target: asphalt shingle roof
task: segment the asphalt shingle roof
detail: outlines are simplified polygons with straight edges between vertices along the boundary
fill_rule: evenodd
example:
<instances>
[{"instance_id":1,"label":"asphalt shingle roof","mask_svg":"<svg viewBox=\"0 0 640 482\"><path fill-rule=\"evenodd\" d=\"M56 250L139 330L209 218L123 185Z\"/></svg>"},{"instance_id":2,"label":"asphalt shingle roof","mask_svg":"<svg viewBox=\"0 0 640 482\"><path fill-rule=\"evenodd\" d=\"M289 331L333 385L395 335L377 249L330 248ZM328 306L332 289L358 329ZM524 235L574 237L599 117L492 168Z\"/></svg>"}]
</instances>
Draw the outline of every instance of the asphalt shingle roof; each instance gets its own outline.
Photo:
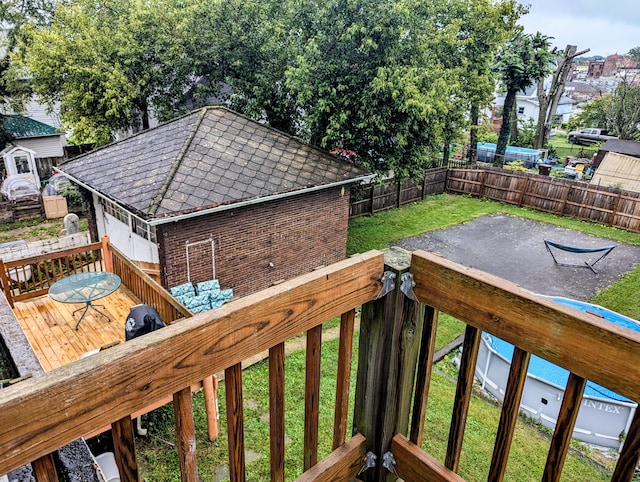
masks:
<instances>
[{"instance_id":1,"label":"asphalt shingle roof","mask_svg":"<svg viewBox=\"0 0 640 482\"><path fill-rule=\"evenodd\" d=\"M251 120L224 107L217 106L204 108L123 140L75 158L59 166L63 172L132 210L146 219L161 218L284 193L361 178L369 173L360 168L305 143L298 139Z\"/></svg>"},{"instance_id":2,"label":"asphalt shingle roof","mask_svg":"<svg viewBox=\"0 0 640 482\"><path fill-rule=\"evenodd\" d=\"M604 143L600 149L604 151L611 152L615 152L626 155L640 158L640 142L629 140L613 139L609 139Z\"/></svg>"}]
</instances>

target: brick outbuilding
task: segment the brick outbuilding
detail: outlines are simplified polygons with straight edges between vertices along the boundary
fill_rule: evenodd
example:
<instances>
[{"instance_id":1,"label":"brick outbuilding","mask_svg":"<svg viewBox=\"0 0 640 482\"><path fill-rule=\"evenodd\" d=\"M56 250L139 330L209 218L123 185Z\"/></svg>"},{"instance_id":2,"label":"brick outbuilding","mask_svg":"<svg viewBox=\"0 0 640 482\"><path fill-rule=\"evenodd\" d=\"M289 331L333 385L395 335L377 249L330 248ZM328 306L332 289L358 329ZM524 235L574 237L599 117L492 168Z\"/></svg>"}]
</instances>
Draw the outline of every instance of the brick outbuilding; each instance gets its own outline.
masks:
<instances>
[{"instance_id":1,"label":"brick outbuilding","mask_svg":"<svg viewBox=\"0 0 640 482\"><path fill-rule=\"evenodd\" d=\"M168 288L189 281L196 283L216 277L224 288L232 288L238 297L345 258L350 184L372 178L368 172L298 139L251 120L224 107L217 106L204 108L128 138L75 158L59 166L61 171L91 194L93 218L90 223L93 237L109 234L112 243L130 258L145 267L158 270L162 284Z\"/></svg>"}]
</instances>

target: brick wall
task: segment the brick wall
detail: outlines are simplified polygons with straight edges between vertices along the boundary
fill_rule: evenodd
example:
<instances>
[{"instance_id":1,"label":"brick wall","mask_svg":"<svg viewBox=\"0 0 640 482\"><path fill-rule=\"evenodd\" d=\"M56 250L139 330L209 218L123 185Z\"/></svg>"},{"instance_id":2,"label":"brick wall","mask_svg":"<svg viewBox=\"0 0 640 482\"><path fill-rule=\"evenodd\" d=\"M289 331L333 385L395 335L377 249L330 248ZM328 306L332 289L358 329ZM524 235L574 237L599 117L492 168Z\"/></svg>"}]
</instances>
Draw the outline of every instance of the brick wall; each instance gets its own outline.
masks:
<instances>
[{"instance_id":1,"label":"brick wall","mask_svg":"<svg viewBox=\"0 0 640 482\"><path fill-rule=\"evenodd\" d=\"M195 283L212 278L211 243L192 244L212 239L214 243L216 276L220 281L222 288L234 288L234 296L242 296L261 290L280 280L288 279L309 272L318 266L330 264L345 258L349 207L349 187L344 188L338 187L194 218L157 226L160 262L163 267L163 284L168 288L187 281L186 243L190 242L189 255L189 269L191 281Z\"/></svg>"}]
</instances>

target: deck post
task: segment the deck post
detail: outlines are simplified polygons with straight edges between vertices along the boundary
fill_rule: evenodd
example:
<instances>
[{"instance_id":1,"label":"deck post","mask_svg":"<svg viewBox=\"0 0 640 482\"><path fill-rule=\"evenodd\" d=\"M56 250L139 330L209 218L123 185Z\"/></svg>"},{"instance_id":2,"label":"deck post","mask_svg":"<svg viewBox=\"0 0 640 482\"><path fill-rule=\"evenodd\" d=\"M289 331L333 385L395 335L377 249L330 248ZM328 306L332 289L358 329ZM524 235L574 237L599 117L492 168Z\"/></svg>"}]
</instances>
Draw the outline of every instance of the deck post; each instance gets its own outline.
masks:
<instances>
[{"instance_id":1,"label":"deck post","mask_svg":"<svg viewBox=\"0 0 640 482\"><path fill-rule=\"evenodd\" d=\"M14 308L13 298L10 283L11 283L7 274L3 259L0 258L0 281L6 297L11 307Z\"/></svg>"},{"instance_id":2,"label":"deck post","mask_svg":"<svg viewBox=\"0 0 640 482\"><path fill-rule=\"evenodd\" d=\"M411 280L409 276L410 252L400 248L385 249L385 272L395 276L393 289L377 299L363 305L361 319L358 369L355 399L353 432L363 434L366 439L366 450L376 455L376 466L360 474L359 478L366 482L394 480L395 476L382 466L384 454L390 451L392 439L397 433L408 434L411 403L424 317L425 306L412 299Z\"/></svg>"},{"instance_id":3,"label":"deck post","mask_svg":"<svg viewBox=\"0 0 640 482\"><path fill-rule=\"evenodd\" d=\"M103 235L101 239L102 247L102 251L104 263L104 267L105 271L109 272L113 272L113 262L109 246L109 235Z\"/></svg>"}]
</instances>

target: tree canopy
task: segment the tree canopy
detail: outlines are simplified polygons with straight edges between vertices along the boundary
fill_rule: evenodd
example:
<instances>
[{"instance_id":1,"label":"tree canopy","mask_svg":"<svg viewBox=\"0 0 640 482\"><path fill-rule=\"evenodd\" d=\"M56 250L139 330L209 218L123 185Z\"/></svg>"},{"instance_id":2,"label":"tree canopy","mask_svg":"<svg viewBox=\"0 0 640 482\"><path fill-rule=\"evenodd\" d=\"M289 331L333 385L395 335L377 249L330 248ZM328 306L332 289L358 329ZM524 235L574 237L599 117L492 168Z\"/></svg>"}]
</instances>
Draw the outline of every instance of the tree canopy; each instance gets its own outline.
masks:
<instances>
[{"instance_id":1,"label":"tree canopy","mask_svg":"<svg viewBox=\"0 0 640 482\"><path fill-rule=\"evenodd\" d=\"M111 141L115 132L148 127L150 106L160 119L174 116L173 105L181 99L191 72L185 52L184 39L186 23L183 10L174 2L152 0L145 2L80 0L75 2L61 2L56 5L50 26L42 27L31 23L23 27L21 49L13 56L15 68L31 80L34 92L48 104L59 102L63 122L73 129L74 136L80 141L101 144Z\"/></svg>"},{"instance_id":2,"label":"tree canopy","mask_svg":"<svg viewBox=\"0 0 640 482\"><path fill-rule=\"evenodd\" d=\"M360 162L376 172L392 171L401 178L421 171L430 153L439 150L468 122L470 108L475 112L490 99L494 84L490 65L500 44L510 36L523 9L515 0L437 0L431 3L414 0L329 0L314 2L291 0L78 0L71 2L56 2L46 24L32 21L21 28L19 48L12 57L14 75L30 79L35 92L48 103L59 103L64 124L73 130L76 142L108 143L117 132L147 127L150 114L163 121L214 98L247 115L327 149L343 148L357 152Z\"/></svg>"}]
</instances>

